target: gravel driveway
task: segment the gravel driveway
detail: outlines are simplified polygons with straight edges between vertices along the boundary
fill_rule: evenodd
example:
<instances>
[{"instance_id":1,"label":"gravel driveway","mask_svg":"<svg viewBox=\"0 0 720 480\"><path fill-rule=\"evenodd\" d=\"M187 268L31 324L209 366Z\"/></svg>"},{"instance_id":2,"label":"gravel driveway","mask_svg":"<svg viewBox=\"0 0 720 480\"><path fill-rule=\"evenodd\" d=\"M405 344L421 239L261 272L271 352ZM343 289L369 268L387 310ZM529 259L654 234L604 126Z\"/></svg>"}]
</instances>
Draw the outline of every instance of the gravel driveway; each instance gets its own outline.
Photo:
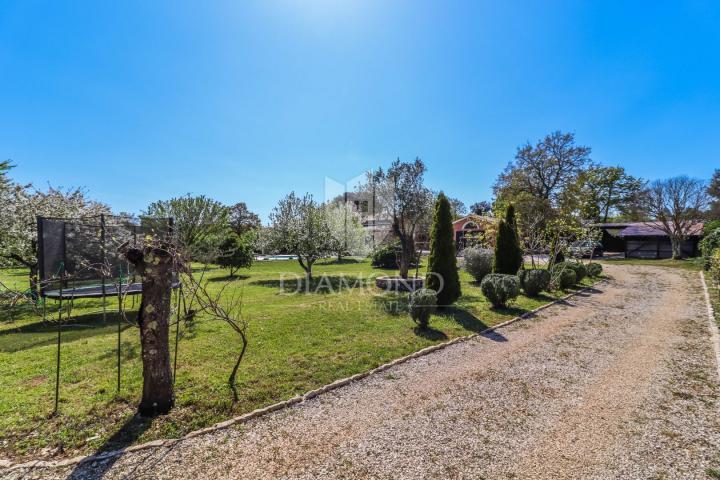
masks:
<instances>
[{"instance_id":1,"label":"gravel driveway","mask_svg":"<svg viewBox=\"0 0 720 480\"><path fill-rule=\"evenodd\" d=\"M128 454L114 461L97 462L74 468L12 472L11 478L328 478L478 478L497 479L544 478L643 478L707 478L706 468L720 466L720 424L717 369L710 340L704 300L697 274L680 270L640 266L611 266L606 269L613 279L592 293L580 296L485 337L455 345L280 412L253 421L248 424L183 441L170 448L160 448Z\"/></svg>"}]
</instances>

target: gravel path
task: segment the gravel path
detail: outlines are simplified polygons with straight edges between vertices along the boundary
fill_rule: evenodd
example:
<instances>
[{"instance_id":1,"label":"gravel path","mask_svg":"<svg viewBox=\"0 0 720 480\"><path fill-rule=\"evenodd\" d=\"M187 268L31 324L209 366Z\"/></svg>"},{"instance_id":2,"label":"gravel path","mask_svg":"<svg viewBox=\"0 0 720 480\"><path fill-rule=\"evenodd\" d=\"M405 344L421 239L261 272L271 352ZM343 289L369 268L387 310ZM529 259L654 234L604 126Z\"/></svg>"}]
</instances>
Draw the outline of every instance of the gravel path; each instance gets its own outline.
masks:
<instances>
[{"instance_id":1,"label":"gravel path","mask_svg":"<svg viewBox=\"0 0 720 480\"><path fill-rule=\"evenodd\" d=\"M537 317L511 325L485 337L455 345L280 412L253 421L248 424L183 441L173 446L128 454L114 461L97 462L74 468L13 472L10 478L363 478L471 478L475 479L566 478L675 478L680 479L707 478L706 468L720 466L720 389L698 274L654 267L612 266L606 269L613 279L594 292L546 310Z\"/></svg>"}]
</instances>

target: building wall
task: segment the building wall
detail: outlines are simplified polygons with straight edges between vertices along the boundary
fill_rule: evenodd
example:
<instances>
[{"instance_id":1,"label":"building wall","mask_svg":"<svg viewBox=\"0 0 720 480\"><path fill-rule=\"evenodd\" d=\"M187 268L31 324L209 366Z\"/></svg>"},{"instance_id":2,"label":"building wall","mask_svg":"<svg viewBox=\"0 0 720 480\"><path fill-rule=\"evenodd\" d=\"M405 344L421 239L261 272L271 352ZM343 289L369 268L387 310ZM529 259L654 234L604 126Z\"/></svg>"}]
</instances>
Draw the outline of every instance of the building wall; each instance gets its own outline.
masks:
<instances>
[{"instance_id":1,"label":"building wall","mask_svg":"<svg viewBox=\"0 0 720 480\"><path fill-rule=\"evenodd\" d=\"M665 237L626 237L626 258L633 258L666 259L672 257L672 246L669 238ZM684 242L682 249L684 256L693 256L697 255L697 239L689 239Z\"/></svg>"}]
</instances>

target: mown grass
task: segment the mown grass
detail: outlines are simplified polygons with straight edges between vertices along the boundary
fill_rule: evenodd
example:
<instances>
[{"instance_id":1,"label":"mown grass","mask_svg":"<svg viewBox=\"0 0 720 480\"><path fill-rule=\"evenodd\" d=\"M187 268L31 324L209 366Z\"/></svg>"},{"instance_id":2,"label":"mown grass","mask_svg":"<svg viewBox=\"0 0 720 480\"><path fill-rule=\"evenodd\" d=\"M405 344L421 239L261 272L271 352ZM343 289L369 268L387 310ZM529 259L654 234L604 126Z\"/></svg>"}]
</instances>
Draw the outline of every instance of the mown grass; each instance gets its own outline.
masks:
<instances>
[{"instance_id":1,"label":"mown grass","mask_svg":"<svg viewBox=\"0 0 720 480\"><path fill-rule=\"evenodd\" d=\"M694 271L700 271L703 267L703 259L698 257L699 258L690 258L677 260L669 259L639 259L631 258L627 259L623 258L602 260L599 262L603 263L623 265L641 265L665 267L678 268Z\"/></svg>"},{"instance_id":2,"label":"mown grass","mask_svg":"<svg viewBox=\"0 0 720 480\"><path fill-rule=\"evenodd\" d=\"M192 328L183 328L179 351L175 409L168 415L150 421L133 417L142 386L139 334L135 327L122 324L122 388L116 393L117 315L109 314L106 323L102 320L100 300L76 300L72 320L62 328L60 413L52 417L54 392L56 325L43 322L41 316L28 306L0 313L0 457L17 458L54 454L66 456L110 449L160 438L175 437L369 369L432 344L479 331L556 299L555 293L535 298L520 297L508 310L493 310L466 272L461 272L463 295L456 305L431 318L431 331L418 331L406 311L406 296L383 293L373 287L373 277L388 272L372 268L367 261L338 264L330 261L316 265L315 276L325 275L336 286L342 277L350 280L339 292L317 291L292 295L280 288L280 278L294 283L294 276L303 273L295 261L258 262L234 281L229 289L242 289L250 344L238 376L239 401L233 405L227 379L239 348L238 338L225 323L199 315ZM24 270L2 270L0 279L8 285L23 289L27 282ZM211 288L220 288L228 280L226 271L215 267L206 273ZM57 305L48 303L48 315L53 316ZM110 312L117 308L115 299L108 302Z\"/></svg>"}]
</instances>

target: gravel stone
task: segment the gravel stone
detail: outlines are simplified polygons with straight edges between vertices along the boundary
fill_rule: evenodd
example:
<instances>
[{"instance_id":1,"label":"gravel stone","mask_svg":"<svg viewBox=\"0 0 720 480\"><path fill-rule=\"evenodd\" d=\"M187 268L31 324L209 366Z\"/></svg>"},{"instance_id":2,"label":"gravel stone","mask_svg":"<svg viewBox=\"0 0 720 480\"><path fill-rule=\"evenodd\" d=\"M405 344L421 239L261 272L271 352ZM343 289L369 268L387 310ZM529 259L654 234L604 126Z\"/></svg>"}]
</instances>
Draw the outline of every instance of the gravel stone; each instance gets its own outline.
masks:
<instances>
[{"instance_id":1,"label":"gravel stone","mask_svg":"<svg viewBox=\"0 0 720 480\"><path fill-rule=\"evenodd\" d=\"M696 273L655 267L607 265L605 271L612 279L593 290L546 309L528 319L414 359L285 409L235 426L175 442L167 446L127 453L117 458L70 467L12 470L4 472L7 479L68 478L76 479L165 478L221 479L228 478L324 478L613 479L706 479L706 468L718 468L720 448L719 382L700 281Z\"/></svg>"}]
</instances>

